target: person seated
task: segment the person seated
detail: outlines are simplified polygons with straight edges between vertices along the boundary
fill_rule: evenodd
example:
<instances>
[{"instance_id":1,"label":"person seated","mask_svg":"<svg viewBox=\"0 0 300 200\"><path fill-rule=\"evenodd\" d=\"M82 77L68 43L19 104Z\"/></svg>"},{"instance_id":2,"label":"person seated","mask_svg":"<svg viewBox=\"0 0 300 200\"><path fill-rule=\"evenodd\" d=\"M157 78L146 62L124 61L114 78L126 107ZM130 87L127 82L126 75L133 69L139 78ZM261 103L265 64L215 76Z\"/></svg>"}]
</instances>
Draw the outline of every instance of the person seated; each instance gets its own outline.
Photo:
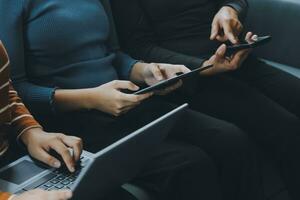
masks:
<instances>
[{"instance_id":1,"label":"person seated","mask_svg":"<svg viewBox=\"0 0 300 200\"><path fill-rule=\"evenodd\" d=\"M0 93L0 167L4 166L10 162L17 158L16 149L13 144L13 140L18 140L18 142L22 143L32 157L54 168L59 168L63 164L58 160L49 154L50 149L61 155L66 165L71 172L74 172L75 168L75 164L80 158L82 150L82 142L80 138L65 135L58 133L47 133L42 128L35 120L23 104L17 93L13 88L9 79L9 74L10 68L7 54L1 41L0 42L0 82L1 80ZM59 191L49 191L35 190L26 192L18 196L3 192L2 193L0 187L0 200L66 200L72 198L72 192L67 190ZM75 155L70 155L68 148L72 148Z\"/></svg>"},{"instance_id":2,"label":"person seated","mask_svg":"<svg viewBox=\"0 0 300 200\"><path fill-rule=\"evenodd\" d=\"M88 150L94 152L102 148L159 117L178 106L163 100L159 95L151 93L140 95L129 94L123 90L137 91L140 85L152 85L163 79L173 77L178 72L185 73L191 71L182 65L174 65L159 63L146 63L133 59L122 52L111 42L113 23L110 13L106 12L100 0L55 0L49 1L29 0L20 2L19 0L1 0L0 5L0 22L1 26L0 37L5 43L11 57L13 82L15 87L24 101L47 129L54 131L63 131L82 137ZM228 199L232 200L239 199L262 199L262 190L258 163L253 145L245 133L232 124L191 110L187 110L181 120L170 130L168 139L153 150L150 160L131 181L151 192L157 199L188 200L204 199L211 200ZM158 93L163 95L175 90L182 84L180 82ZM223 187L221 192L219 186Z\"/></svg>"},{"instance_id":3,"label":"person seated","mask_svg":"<svg viewBox=\"0 0 300 200\"><path fill-rule=\"evenodd\" d=\"M298 156L300 152L300 96L298 92L300 88L300 79L273 67L251 55L251 50L243 50L228 56L226 55L227 45L221 43L237 44L243 40L245 31L243 22L247 14L248 4L247 0L187 0L183 1L163 0L111 0L112 7L123 50L135 58L150 62L158 62L182 64L191 69L213 64L213 68L202 73L193 92L188 94L183 91L170 96L168 100L174 102L189 102L192 109L224 120L234 124L246 132L261 147L275 157L281 169L283 178L293 199L300 199L300 176L299 172L300 162ZM256 39L257 35L250 32L246 34L247 39Z\"/></svg>"}]
</instances>

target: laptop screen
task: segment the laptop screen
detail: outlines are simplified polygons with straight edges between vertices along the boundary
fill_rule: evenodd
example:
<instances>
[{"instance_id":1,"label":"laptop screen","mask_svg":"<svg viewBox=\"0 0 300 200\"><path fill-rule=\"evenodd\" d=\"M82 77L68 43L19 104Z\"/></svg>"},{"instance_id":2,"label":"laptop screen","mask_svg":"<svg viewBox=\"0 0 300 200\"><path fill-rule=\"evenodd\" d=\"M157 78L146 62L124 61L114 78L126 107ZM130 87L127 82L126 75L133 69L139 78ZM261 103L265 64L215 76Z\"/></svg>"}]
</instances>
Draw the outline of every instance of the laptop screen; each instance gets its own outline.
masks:
<instances>
[{"instance_id":1,"label":"laptop screen","mask_svg":"<svg viewBox=\"0 0 300 200\"><path fill-rule=\"evenodd\" d=\"M39 167L32 162L25 160L13 166L1 172L0 171L0 176L3 180L19 185L23 183L33 177L46 170Z\"/></svg>"}]
</instances>

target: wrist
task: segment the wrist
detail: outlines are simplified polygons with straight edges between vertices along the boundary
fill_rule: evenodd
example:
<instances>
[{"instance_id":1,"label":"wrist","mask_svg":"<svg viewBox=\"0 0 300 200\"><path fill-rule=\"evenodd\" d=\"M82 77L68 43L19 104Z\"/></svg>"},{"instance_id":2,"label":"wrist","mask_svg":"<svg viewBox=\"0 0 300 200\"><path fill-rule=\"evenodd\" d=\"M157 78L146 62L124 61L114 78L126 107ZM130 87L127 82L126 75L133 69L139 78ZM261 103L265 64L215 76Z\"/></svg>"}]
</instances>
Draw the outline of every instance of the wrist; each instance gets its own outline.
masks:
<instances>
[{"instance_id":1,"label":"wrist","mask_svg":"<svg viewBox=\"0 0 300 200\"><path fill-rule=\"evenodd\" d=\"M36 127L37 128L33 128L29 129L22 134L20 138L23 143L26 147L29 145L30 141L32 141L32 138L36 136L35 135L43 134L44 132L42 128Z\"/></svg>"},{"instance_id":2,"label":"wrist","mask_svg":"<svg viewBox=\"0 0 300 200\"><path fill-rule=\"evenodd\" d=\"M80 91L78 95L80 96L80 107L84 110L91 110L95 108L94 103L94 98L96 90L96 88L87 88L89 89L84 89Z\"/></svg>"},{"instance_id":3,"label":"wrist","mask_svg":"<svg viewBox=\"0 0 300 200\"><path fill-rule=\"evenodd\" d=\"M224 10L224 11L229 13L237 17L239 16L239 12L235 9L232 7L228 5L223 6L220 10Z\"/></svg>"}]
</instances>

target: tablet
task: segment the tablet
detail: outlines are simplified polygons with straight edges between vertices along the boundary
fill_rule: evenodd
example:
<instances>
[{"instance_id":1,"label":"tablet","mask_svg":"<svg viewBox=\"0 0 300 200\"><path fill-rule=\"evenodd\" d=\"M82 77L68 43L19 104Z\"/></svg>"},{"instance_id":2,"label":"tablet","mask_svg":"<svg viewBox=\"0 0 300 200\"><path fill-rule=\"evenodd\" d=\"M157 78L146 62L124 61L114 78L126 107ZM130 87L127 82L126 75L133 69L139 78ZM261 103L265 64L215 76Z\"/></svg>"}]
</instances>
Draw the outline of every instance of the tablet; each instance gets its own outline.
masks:
<instances>
[{"instance_id":1,"label":"tablet","mask_svg":"<svg viewBox=\"0 0 300 200\"><path fill-rule=\"evenodd\" d=\"M231 55L237 52L238 51L246 49L255 48L266 44L271 41L272 37L270 36L261 36L263 37L258 37L257 41L253 42L254 43L249 43L245 42L240 44L229 46L227 46L226 54L229 55Z\"/></svg>"},{"instance_id":2,"label":"tablet","mask_svg":"<svg viewBox=\"0 0 300 200\"><path fill-rule=\"evenodd\" d=\"M193 70L187 73L182 73L178 75L175 77L165 80L159 82L153 85L140 90L133 93L133 94L138 95L147 93L163 89L173 85L177 83L178 81L188 79L195 76L199 75L199 73L213 67L213 65L208 65L210 66L201 67Z\"/></svg>"}]
</instances>

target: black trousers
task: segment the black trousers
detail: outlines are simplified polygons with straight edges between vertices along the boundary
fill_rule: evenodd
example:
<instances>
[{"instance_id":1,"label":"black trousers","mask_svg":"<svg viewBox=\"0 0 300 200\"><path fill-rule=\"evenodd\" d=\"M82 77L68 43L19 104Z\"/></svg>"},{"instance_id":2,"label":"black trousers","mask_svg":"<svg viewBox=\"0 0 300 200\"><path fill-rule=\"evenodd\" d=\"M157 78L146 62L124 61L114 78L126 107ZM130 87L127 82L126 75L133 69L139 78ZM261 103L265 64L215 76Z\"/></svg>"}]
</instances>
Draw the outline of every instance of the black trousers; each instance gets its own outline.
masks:
<instances>
[{"instance_id":1,"label":"black trousers","mask_svg":"<svg viewBox=\"0 0 300 200\"><path fill-rule=\"evenodd\" d=\"M182 119L171 131L167 140L154 150L151 158L139 175L132 180L132 182L143 187L156 196L156 199L185 200L212 199L245 200L262 199L263 192L262 191L259 168L254 147L246 134L234 125L194 111L189 110ZM116 140L139 128L157 118L176 107L169 103L163 102L160 98L159 100L151 99L122 117L114 118L99 112L75 113L58 116L53 120L46 120L49 129L52 124L52 131L62 131L82 137L88 150L95 152Z\"/></svg>"},{"instance_id":2,"label":"black trousers","mask_svg":"<svg viewBox=\"0 0 300 200\"><path fill-rule=\"evenodd\" d=\"M282 176L287 185L290 195L294 199L300 199L300 104L300 80L294 76L272 67L263 62L251 57L245 63L240 69L235 72L225 74L212 77L201 78L197 89L193 94L185 95L172 94L168 99L177 103L185 101L189 102L193 109L223 120L227 121L236 125L248 134L252 138L263 148L271 153L278 162L282 172Z\"/></svg>"}]
</instances>

